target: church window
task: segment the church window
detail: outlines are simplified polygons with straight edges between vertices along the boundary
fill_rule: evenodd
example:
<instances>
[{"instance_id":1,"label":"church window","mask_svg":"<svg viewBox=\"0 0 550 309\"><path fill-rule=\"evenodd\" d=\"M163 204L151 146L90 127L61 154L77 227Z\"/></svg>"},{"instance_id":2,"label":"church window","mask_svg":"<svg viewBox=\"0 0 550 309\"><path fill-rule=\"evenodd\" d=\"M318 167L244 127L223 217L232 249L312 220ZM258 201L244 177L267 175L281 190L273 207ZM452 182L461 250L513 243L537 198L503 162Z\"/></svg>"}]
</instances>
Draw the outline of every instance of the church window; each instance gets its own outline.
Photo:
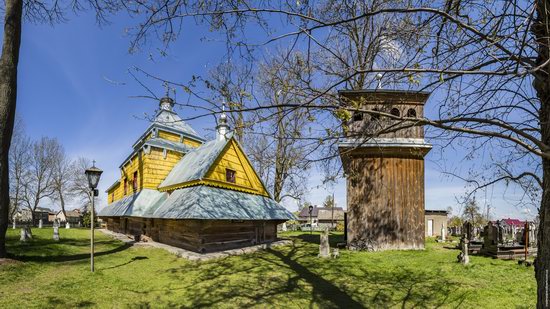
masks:
<instances>
[{"instance_id":1,"label":"church window","mask_svg":"<svg viewBox=\"0 0 550 309\"><path fill-rule=\"evenodd\" d=\"M391 114L392 115L398 117L400 116L400 112L399 109L395 108L392 108L390 112Z\"/></svg>"},{"instance_id":2,"label":"church window","mask_svg":"<svg viewBox=\"0 0 550 309\"><path fill-rule=\"evenodd\" d=\"M128 183L127 179L124 179L124 195L127 195L127 191Z\"/></svg>"},{"instance_id":3,"label":"church window","mask_svg":"<svg viewBox=\"0 0 550 309\"><path fill-rule=\"evenodd\" d=\"M414 118L416 118L417 114L415 109L410 108L407 112L407 117Z\"/></svg>"},{"instance_id":4,"label":"church window","mask_svg":"<svg viewBox=\"0 0 550 309\"><path fill-rule=\"evenodd\" d=\"M135 173L134 171L133 178L133 191L137 191L138 187L138 175L137 170Z\"/></svg>"},{"instance_id":5,"label":"church window","mask_svg":"<svg viewBox=\"0 0 550 309\"><path fill-rule=\"evenodd\" d=\"M236 183L236 171L230 169L226 169L226 180L227 182Z\"/></svg>"}]
</instances>

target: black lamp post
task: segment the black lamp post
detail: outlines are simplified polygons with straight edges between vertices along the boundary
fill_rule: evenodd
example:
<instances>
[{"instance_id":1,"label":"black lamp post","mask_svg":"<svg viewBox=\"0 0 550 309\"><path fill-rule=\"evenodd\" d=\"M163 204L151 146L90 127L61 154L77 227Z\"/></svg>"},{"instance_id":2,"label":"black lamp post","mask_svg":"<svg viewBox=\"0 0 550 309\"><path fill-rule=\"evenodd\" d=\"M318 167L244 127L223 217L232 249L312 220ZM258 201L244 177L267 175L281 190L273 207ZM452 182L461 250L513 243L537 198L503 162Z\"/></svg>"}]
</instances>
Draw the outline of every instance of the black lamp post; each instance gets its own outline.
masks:
<instances>
[{"instance_id":1,"label":"black lamp post","mask_svg":"<svg viewBox=\"0 0 550 309\"><path fill-rule=\"evenodd\" d=\"M95 161L93 161L93 166L89 168L84 172L87 178L90 190L91 204L91 212L90 216L91 222L91 272L94 272L94 202L95 198L98 194L97 187L99 180L103 171L95 167Z\"/></svg>"},{"instance_id":2,"label":"black lamp post","mask_svg":"<svg viewBox=\"0 0 550 309\"><path fill-rule=\"evenodd\" d=\"M310 236L312 233L313 228L312 223L313 223L312 220L312 215L313 207L311 204L309 207L310 226Z\"/></svg>"}]
</instances>

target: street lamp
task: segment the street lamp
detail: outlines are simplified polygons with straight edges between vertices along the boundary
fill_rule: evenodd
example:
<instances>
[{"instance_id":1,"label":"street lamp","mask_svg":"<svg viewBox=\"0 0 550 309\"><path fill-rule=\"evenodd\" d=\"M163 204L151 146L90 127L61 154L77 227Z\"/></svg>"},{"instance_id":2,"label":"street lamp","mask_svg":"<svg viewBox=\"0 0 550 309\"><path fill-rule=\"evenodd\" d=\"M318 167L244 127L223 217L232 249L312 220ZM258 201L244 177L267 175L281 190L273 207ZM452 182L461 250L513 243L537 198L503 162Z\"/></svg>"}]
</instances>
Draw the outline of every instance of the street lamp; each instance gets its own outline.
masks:
<instances>
[{"instance_id":1,"label":"street lamp","mask_svg":"<svg viewBox=\"0 0 550 309\"><path fill-rule=\"evenodd\" d=\"M95 167L95 161L93 161L93 166L89 168L84 172L87 178L90 190L91 204L91 218L90 216L91 222L91 272L94 272L94 198L98 195L97 186L100 178L103 171Z\"/></svg>"},{"instance_id":2,"label":"street lamp","mask_svg":"<svg viewBox=\"0 0 550 309\"><path fill-rule=\"evenodd\" d=\"M313 223L312 220L312 215L313 207L311 204L309 207L310 224L310 236L312 233L313 228L312 223Z\"/></svg>"}]
</instances>

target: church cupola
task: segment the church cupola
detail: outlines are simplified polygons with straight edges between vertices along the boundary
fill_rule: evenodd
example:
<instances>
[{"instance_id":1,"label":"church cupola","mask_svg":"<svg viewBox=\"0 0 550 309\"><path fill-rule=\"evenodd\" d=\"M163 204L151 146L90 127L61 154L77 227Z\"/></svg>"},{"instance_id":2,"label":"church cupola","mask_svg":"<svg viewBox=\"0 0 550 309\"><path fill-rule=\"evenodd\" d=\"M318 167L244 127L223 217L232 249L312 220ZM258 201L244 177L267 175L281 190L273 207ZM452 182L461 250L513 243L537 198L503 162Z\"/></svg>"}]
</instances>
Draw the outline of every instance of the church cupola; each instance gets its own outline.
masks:
<instances>
[{"instance_id":1,"label":"church cupola","mask_svg":"<svg viewBox=\"0 0 550 309\"><path fill-rule=\"evenodd\" d=\"M225 112L225 103L223 103L222 108L222 112L217 126L216 127L217 134L216 135L216 139L219 140L227 140L229 131L230 129L229 125L227 123L227 116Z\"/></svg>"},{"instance_id":2,"label":"church cupola","mask_svg":"<svg viewBox=\"0 0 550 309\"><path fill-rule=\"evenodd\" d=\"M172 111L175 103L173 99L167 96L164 97L160 99L160 103L159 105L161 110Z\"/></svg>"}]
</instances>

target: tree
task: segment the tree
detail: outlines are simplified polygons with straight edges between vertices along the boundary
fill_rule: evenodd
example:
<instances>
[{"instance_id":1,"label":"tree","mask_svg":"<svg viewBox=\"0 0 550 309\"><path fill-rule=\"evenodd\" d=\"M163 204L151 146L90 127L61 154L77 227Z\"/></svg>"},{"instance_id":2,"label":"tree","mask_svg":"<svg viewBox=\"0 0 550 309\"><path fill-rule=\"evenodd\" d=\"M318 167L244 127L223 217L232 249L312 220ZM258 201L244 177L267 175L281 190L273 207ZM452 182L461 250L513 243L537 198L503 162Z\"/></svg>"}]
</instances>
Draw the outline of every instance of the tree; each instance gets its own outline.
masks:
<instances>
[{"instance_id":1,"label":"tree","mask_svg":"<svg viewBox=\"0 0 550 309\"><path fill-rule=\"evenodd\" d=\"M17 117L15 125L9 153L10 187L10 205L9 218L13 220L13 217L17 211L21 208L23 200L24 186L25 182L27 181L29 176L30 154L31 142L25 132L22 120Z\"/></svg>"},{"instance_id":2,"label":"tree","mask_svg":"<svg viewBox=\"0 0 550 309\"><path fill-rule=\"evenodd\" d=\"M23 188L23 199L26 206L31 212L34 225L34 217L36 209L44 198L52 198L55 193L54 179L55 173L55 166L56 162L59 158L60 150L61 146L56 139L52 139L47 137L42 137L41 139L32 143L29 170L29 176L25 181Z\"/></svg>"},{"instance_id":3,"label":"tree","mask_svg":"<svg viewBox=\"0 0 550 309\"><path fill-rule=\"evenodd\" d=\"M336 207L335 201L334 200L334 196L332 195L327 195L324 202L323 203L323 207L328 208L332 208Z\"/></svg>"},{"instance_id":4,"label":"tree","mask_svg":"<svg viewBox=\"0 0 550 309\"><path fill-rule=\"evenodd\" d=\"M461 217L457 216L452 216L451 218L450 216L448 223L449 227L462 227L463 223L463 221Z\"/></svg>"},{"instance_id":5,"label":"tree","mask_svg":"<svg viewBox=\"0 0 550 309\"><path fill-rule=\"evenodd\" d=\"M17 92L17 69L21 36L21 25L23 0L6 0L4 3L4 32L2 49L2 53L0 57L0 258L6 256L5 237L8 225L10 200L9 197L9 152L14 123Z\"/></svg>"},{"instance_id":6,"label":"tree","mask_svg":"<svg viewBox=\"0 0 550 309\"><path fill-rule=\"evenodd\" d=\"M91 203L90 191L88 182L87 178L85 174L86 169L92 166L92 163L90 159L82 157L79 157L71 166L71 180L69 190L71 192L71 196L80 200L80 202L86 204L86 209Z\"/></svg>"},{"instance_id":7,"label":"tree","mask_svg":"<svg viewBox=\"0 0 550 309\"><path fill-rule=\"evenodd\" d=\"M468 199L465 203L463 210L463 218L465 221L469 221L472 225L477 226L484 226L487 222L480 210L480 208L478 204L474 198L470 199Z\"/></svg>"},{"instance_id":8,"label":"tree","mask_svg":"<svg viewBox=\"0 0 550 309\"><path fill-rule=\"evenodd\" d=\"M261 64L258 73L259 92L255 97L263 102L266 109L254 114L255 125L251 126L247 145L264 181L268 184L272 191L274 199L278 202L288 197L299 200L306 190L307 181L306 177L310 164L305 159L311 150L311 145L300 138L306 134L308 112L300 109L283 107L288 104L297 104L304 99L299 92L300 75L305 68L301 66L300 55L296 54L293 61L285 62L282 56L272 58L267 62Z\"/></svg>"},{"instance_id":9,"label":"tree","mask_svg":"<svg viewBox=\"0 0 550 309\"><path fill-rule=\"evenodd\" d=\"M60 203L61 211L66 219L66 211L65 207L66 203L71 196L72 191L71 191L74 181L72 177L74 177L74 163L68 158L62 145L59 145L52 157L53 163L52 169L53 169L52 183L53 193L51 196L52 201Z\"/></svg>"}]
</instances>

